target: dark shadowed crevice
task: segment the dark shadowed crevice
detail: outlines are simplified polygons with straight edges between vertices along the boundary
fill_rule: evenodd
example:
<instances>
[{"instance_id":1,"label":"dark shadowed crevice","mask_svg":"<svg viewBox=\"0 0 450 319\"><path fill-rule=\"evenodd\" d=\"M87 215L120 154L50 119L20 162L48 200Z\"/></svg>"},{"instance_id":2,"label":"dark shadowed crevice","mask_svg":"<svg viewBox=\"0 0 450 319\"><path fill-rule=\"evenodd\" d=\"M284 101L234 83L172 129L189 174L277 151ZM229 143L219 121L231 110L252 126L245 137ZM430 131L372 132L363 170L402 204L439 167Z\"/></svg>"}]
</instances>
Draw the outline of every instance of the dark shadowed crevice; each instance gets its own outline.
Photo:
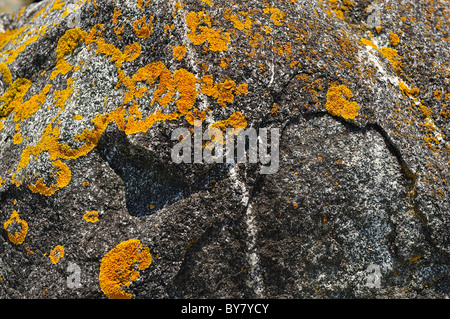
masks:
<instances>
[{"instance_id":1,"label":"dark shadowed crevice","mask_svg":"<svg viewBox=\"0 0 450 319\"><path fill-rule=\"evenodd\" d=\"M124 181L126 197L126 206L131 215L138 217L154 213L162 208L167 204L171 204L182 198L187 196L191 193L187 183L179 173L176 167L169 164L160 162L155 155L144 149L131 144L124 133L119 131L110 131L104 133L98 144L97 149L100 155L120 177Z\"/></svg>"}]
</instances>

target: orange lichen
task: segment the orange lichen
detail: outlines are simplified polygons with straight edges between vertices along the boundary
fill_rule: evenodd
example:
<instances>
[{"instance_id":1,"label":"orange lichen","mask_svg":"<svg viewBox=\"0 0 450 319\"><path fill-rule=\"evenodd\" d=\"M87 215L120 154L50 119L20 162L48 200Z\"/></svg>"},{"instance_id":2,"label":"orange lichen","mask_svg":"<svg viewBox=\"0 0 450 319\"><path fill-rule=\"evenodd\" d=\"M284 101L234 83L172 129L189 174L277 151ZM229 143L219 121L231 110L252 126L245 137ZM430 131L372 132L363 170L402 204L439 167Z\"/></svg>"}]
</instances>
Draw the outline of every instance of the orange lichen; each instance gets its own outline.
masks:
<instances>
[{"instance_id":1,"label":"orange lichen","mask_svg":"<svg viewBox=\"0 0 450 319\"><path fill-rule=\"evenodd\" d=\"M49 258L53 265L59 263L60 259L64 257L65 253L64 247L60 245L58 245L52 249L49 255Z\"/></svg>"},{"instance_id":2,"label":"orange lichen","mask_svg":"<svg viewBox=\"0 0 450 319\"><path fill-rule=\"evenodd\" d=\"M94 223L98 222L99 218L99 215L98 211L89 211L85 213L83 217L87 222Z\"/></svg>"},{"instance_id":3,"label":"orange lichen","mask_svg":"<svg viewBox=\"0 0 450 319\"><path fill-rule=\"evenodd\" d=\"M214 98L218 100L217 101L222 107L226 107L226 103L233 103L235 95L244 95L248 94L248 85L244 83L237 86L233 80L228 79L224 79L223 82L214 84L214 80L212 75L205 75L202 79L203 84L201 88L201 93Z\"/></svg>"},{"instance_id":4,"label":"orange lichen","mask_svg":"<svg viewBox=\"0 0 450 319\"><path fill-rule=\"evenodd\" d=\"M402 92L406 95L410 97L418 97L418 96L420 93L420 89L416 88L409 89L405 83L403 82L399 82L398 84Z\"/></svg>"},{"instance_id":5,"label":"orange lichen","mask_svg":"<svg viewBox=\"0 0 450 319\"><path fill-rule=\"evenodd\" d=\"M11 73L9 69L5 63L0 63L0 72L2 75L3 81L4 81L6 85L10 86L12 83L12 77Z\"/></svg>"},{"instance_id":6,"label":"orange lichen","mask_svg":"<svg viewBox=\"0 0 450 319\"><path fill-rule=\"evenodd\" d=\"M66 33L58 40L57 51L57 55L56 70L53 71L51 75L51 80L55 79L58 74L62 74L64 75L71 71L73 67L65 60L66 56L71 55L80 43L84 42L87 36L87 32L81 29L77 28L73 28L66 31Z\"/></svg>"},{"instance_id":7,"label":"orange lichen","mask_svg":"<svg viewBox=\"0 0 450 319\"><path fill-rule=\"evenodd\" d=\"M347 99L354 97L350 89L343 85L339 85L337 86L333 86L328 90L327 97L327 101L325 106L327 110L331 115L343 117L345 119L354 119L358 116L359 108L358 104L356 102L352 102Z\"/></svg>"},{"instance_id":8,"label":"orange lichen","mask_svg":"<svg viewBox=\"0 0 450 319\"><path fill-rule=\"evenodd\" d=\"M25 240L26 236L28 232L28 224L25 220L21 219L17 211L13 211L13 212L10 217L9 220L4 223L4 230L8 232L8 237L11 242L17 245L22 244ZM19 226L21 230L14 230L12 232L10 227L16 227Z\"/></svg>"},{"instance_id":9,"label":"orange lichen","mask_svg":"<svg viewBox=\"0 0 450 319\"><path fill-rule=\"evenodd\" d=\"M38 193L45 196L50 196L54 194L58 190L67 186L71 179L71 172L68 166L59 160L52 162L53 167L57 170L57 174L56 183L49 186L49 187L45 185L43 178L41 178L34 184L29 184L29 189L34 193Z\"/></svg>"},{"instance_id":10,"label":"orange lichen","mask_svg":"<svg viewBox=\"0 0 450 319\"><path fill-rule=\"evenodd\" d=\"M130 239L119 244L105 255L101 261L99 279L100 288L107 297L111 299L131 299L133 295L124 291L124 287L129 287L131 283L137 280L140 276L139 270L145 270L151 265L152 257L148 247L142 247L142 243L136 239Z\"/></svg>"},{"instance_id":11,"label":"orange lichen","mask_svg":"<svg viewBox=\"0 0 450 319\"><path fill-rule=\"evenodd\" d=\"M4 102L0 107L0 118L7 117L13 112L23 103L23 99L25 95L28 91L32 84L28 79L19 78L14 81L8 88L4 94L0 98L0 102Z\"/></svg>"},{"instance_id":12,"label":"orange lichen","mask_svg":"<svg viewBox=\"0 0 450 319\"><path fill-rule=\"evenodd\" d=\"M15 108L14 121L16 122L25 120L32 116L43 104L46 100L47 95L52 86L53 85L49 84L44 87L42 91L38 94L33 96L27 101L19 105Z\"/></svg>"},{"instance_id":13,"label":"orange lichen","mask_svg":"<svg viewBox=\"0 0 450 319\"><path fill-rule=\"evenodd\" d=\"M241 21L241 20L237 14L233 14L230 9L227 9L223 15L226 19L233 23L234 27L235 28L239 30L246 30L244 29L250 30L252 26L252 22L249 16L248 15L243 18L244 21Z\"/></svg>"},{"instance_id":14,"label":"orange lichen","mask_svg":"<svg viewBox=\"0 0 450 319\"><path fill-rule=\"evenodd\" d=\"M181 115L185 115L194 105L197 99L196 78L193 74L184 69L178 69L173 75L174 83L180 95L180 97L176 102L177 107Z\"/></svg>"},{"instance_id":15,"label":"orange lichen","mask_svg":"<svg viewBox=\"0 0 450 319\"><path fill-rule=\"evenodd\" d=\"M263 8L263 12L267 14L270 13L271 15L270 20L277 26L278 26L282 25L283 21L284 18L286 14L282 11L278 9L271 7L273 6L269 6L264 9Z\"/></svg>"},{"instance_id":16,"label":"orange lichen","mask_svg":"<svg viewBox=\"0 0 450 319\"><path fill-rule=\"evenodd\" d=\"M401 69L403 64L402 61L403 57L399 55L397 50L390 48L386 48L384 47L380 49L371 41L367 39L361 38L361 40L360 40L364 45L369 46L373 48L379 52L390 61L390 62L397 73L399 74L403 73Z\"/></svg>"},{"instance_id":17,"label":"orange lichen","mask_svg":"<svg viewBox=\"0 0 450 319\"><path fill-rule=\"evenodd\" d=\"M231 115L228 119L214 123L211 127L213 128L217 128L223 131L224 131L228 128L232 128L238 131L241 129L245 129L247 126L247 121L244 115L240 112L237 111L232 114Z\"/></svg>"},{"instance_id":18,"label":"orange lichen","mask_svg":"<svg viewBox=\"0 0 450 319\"><path fill-rule=\"evenodd\" d=\"M149 24L147 24L146 20L146 16L144 16L140 19L134 21L133 25L133 29L135 32L136 36L143 39L147 39L149 36L153 34L153 26L152 21L153 17L154 16L150 15L149 20Z\"/></svg>"},{"instance_id":19,"label":"orange lichen","mask_svg":"<svg viewBox=\"0 0 450 319\"><path fill-rule=\"evenodd\" d=\"M22 143L23 140L22 136L23 135L19 132L15 134L13 138L13 144L17 145Z\"/></svg>"},{"instance_id":20,"label":"orange lichen","mask_svg":"<svg viewBox=\"0 0 450 319\"><path fill-rule=\"evenodd\" d=\"M173 49L173 58L179 61L183 59L186 53L186 47L184 46L174 46Z\"/></svg>"},{"instance_id":21,"label":"orange lichen","mask_svg":"<svg viewBox=\"0 0 450 319\"><path fill-rule=\"evenodd\" d=\"M392 33L391 31L390 36L390 45L395 46L397 46L400 42L399 36L395 33Z\"/></svg>"},{"instance_id":22,"label":"orange lichen","mask_svg":"<svg viewBox=\"0 0 450 319\"><path fill-rule=\"evenodd\" d=\"M231 42L230 35L228 32L222 33L221 29L216 29L211 27L211 21L209 16L202 11L198 12L191 12L187 14L185 22L189 29L188 37L194 45L201 45L208 41L209 45L209 50L216 52L224 51L228 50L228 44Z\"/></svg>"}]
</instances>

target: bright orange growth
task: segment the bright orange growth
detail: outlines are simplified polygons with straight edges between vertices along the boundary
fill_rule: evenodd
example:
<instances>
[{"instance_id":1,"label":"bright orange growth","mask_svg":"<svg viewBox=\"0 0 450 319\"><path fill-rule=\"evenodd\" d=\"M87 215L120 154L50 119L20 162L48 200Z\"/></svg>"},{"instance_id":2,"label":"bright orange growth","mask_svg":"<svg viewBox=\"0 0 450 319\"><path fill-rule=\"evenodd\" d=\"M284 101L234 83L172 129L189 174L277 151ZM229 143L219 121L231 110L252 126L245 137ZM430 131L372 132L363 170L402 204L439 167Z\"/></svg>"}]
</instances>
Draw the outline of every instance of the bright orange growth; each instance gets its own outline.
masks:
<instances>
[{"instance_id":1,"label":"bright orange growth","mask_svg":"<svg viewBox=\"0 0 450 319\"><path fill-rule=\"evenodd\" d=\"M34 193L38 193L45 196L50 196L54 194L58 190L67 186L71 179L71 172L68 166L59 160L52 162L53 167L57 170L57 174L56 183L49 186L45 185L43 178L41 178L34 184L29 184L29 189Z\"/></svg>"},{"instance_id":2,"label":"bright orange growth","mask_svg":"<svg viewBox=\"0 0 450 319\"><path fill-rule=\"evenodd\" d=\"M229 33L222 33L220 29L218 30L211 27L211 21L209 16L202 11L198 12L199 13L191 12L187 14L185 22L189 29L188 37L194 45L201 45L208 41L210 50L216 52L224 51L228 50L228 45L231 41Z\"/></svg>"},{"instance_id":3,"label":"bright orange growth","mask_svg":"<svg viewBox=\"0 0 450 319\"><path fill-rule=\"evenodd\" d=\"M212 75L205 75L202 79L203 84L201 88L201 93L212 97L216 99L219 104L223 107L225 107L227 103L233 103L235 95L244 95L248 94L248 85L244 83L237 86L233 80L227 79L223 80L223 82L214 84L214 80Z\"/></svg>"},{"instance_id":4,"label":"bright orange growth","mask_svg":"<svg viewBox=\"0 0 450 319\"><path fill-rule=\"evenodd\" d=\"M410 97L418 97L418 96L420 93L420 89L416 88L409 89L405 83L403 82L399 82L398 84L402 92L406 95Z\"/></svg>"},{"instance_id":5,"label":"bright orange growth","mask_svg":"<svg viewBox=\"0 0 450 319\"><path fill-rule=\"evenodd\" d=\"M28 232L28 224L25 220L21 219L17 211L13 211L13 212L10 217L9 220L4 223L4 228L8 233L8 237L11 242L17 245L22 244L25 240L26 236ZM17 226L21 227L19 231L15 230L12 233L10 229L11 226L15 227Z\"/></svg>"},{"instance_id":6,"label":"bright orange growth","mask_svg":"<svg viewBox=\"0 0 450 319\"><path fill-rule=\"evenodd\" d=\"M87 32L78 28L74 28L66 31L66 33L58 40L57 51L57 57L56 70L53 71L51 75L51 81L59 74L65 75L74 68L66 61L65 57L72 54L82 41L83 43L87 36Z\"/></svg>"},{"instance_id":7,"label":"bright orange growth","mask_svg":"<svg viewBox=\"0 0 450 319\"><path fill-rule=\"evenodd\" d=\"M247 126L247 121L244 115L240 112L236 111L226 120L220 121L217 122L212 125L212 128L217 128L223 131L230 127L238 131L241 129L245 129Z\"/></svg>"},{"instance_id":8,"label":"bright orange growth","mask_svg":"<svg viewBox=\"0 0 450 319\"><path fill-rule=\"evenodd\" d=\"M85 213L83 217L86 221L92 223L96 223L99 219L99 215L98 211L89 211Z\"/></svg>"},{"instance_id":9,"label":"bright orange growth","mask_svg":"<svg viewBox=\"0 0 450 319\"><path fill-rule=\"evenodd\" d=\"M131 283L137 280L140 276L139 270L145 270L151 265L152 257L148 247L142 247L142 243L136 239L130 239L119 244L105 255L101 261L99 279L100 288L107 297L111 299L132 299L132 294L124 291L124 287L129 287Z\"/></svg>"},{"instance_id":10,"label":"bright orange growth","mask_svg":"<svg viewBox=\"0 0 450 319\"><path fill-rule=\"evenodd\" d=\"M32 85L31 81L26 79L20 78L14 81L8 88L4 94L0 98L0 102L4 102L0 107L0 118L6 117L13 112L23 103L23 99L28 90Z\"/></svg>"},{"instance_id":11,"label":"bright orange growth","mask_svg":"<svg viewBox=\"0 0 450 319\"><path fill-rule=\"evenodd\" d=\"M270 13L271 15L271 17L270 18L275 25L280 26L283 22L284 16L285 18L285 14L284 12L274 8L270 6L269 6L264 9L263 10L264 13Z\"/></svg>"},{"instance_id":12,"label":"bright orange growth","mask_svg":"<svg viewBox=\"0 0 450 319\"><path fill-rule=\"evenodd\" d=\"M390 36L390 45L395 46L397 46L400 42L399 36L395 33L392 33L391 31Z\"/></svg>"},{"instance_id":13,"label":"bright orange growth","mask_svg":"<svg viewBox=\"0 0 450 319\"><path fill-rule=\"evenodd\" d=\"M327 110L331 115L335 116L339 116L345 119L354 119L358 116L359 108L358 104L355 102L351 102L347 99L353 98L353 95L350 89L343 85L333 86L328 90L327 97L327 102L325 106Z\"/></svg>"},{"instance_id":14,"label":"bright orange growth","mask_svg":"<svg viewBox=\"0 0 450 319\"><path fill-rule=\"evenodd\" d=\"M402 72L401 67L402 69L402 61L403 57L399 55L398 56L398 51L394 49L384 47L380 50L372 41L362 38L361 41L364 44L373 48L379 52L385 57L389 60L392 65L397 73L401 74Z\"/></svg>"},{"instance_id":15,"label":"bright orange growth","mask_svg":"<svg viewBox=\"0 0 450 319\"><path fill-rule=\"evenodd\" d=\"M49 257L52 263L55 264L59 263L60 260L63 256L64 258L65 252L64 247L60 245L58 245L52 250L51 251Z\"/></svg>"},{"instance_id":16,"label":"bright orange growth","mask_svg":"<svg viewBox=\"0 0 450 319\"><path fill-rule=\"evenodd\" d=\"M134 21L133 25L133 29L135 32L136 36L143 39L147 39L149 36L153 34L153 26L152 22L153 16L151 15L150 14L149 23L148 25L146 21L146 16L144 16L140 19Z\"/></svg>"},{"instance_id":17,"label":"bright orange growth","mask_svg":"<svg viewBox=\"0 0 450 319\"><path fill-rule=\"evenodd\" d=\"M178 60L179 61L183 59L186 53L186 47L184 46L177 46L173 47L173 55L174 59Z\"/></svg>"}]
</instances>

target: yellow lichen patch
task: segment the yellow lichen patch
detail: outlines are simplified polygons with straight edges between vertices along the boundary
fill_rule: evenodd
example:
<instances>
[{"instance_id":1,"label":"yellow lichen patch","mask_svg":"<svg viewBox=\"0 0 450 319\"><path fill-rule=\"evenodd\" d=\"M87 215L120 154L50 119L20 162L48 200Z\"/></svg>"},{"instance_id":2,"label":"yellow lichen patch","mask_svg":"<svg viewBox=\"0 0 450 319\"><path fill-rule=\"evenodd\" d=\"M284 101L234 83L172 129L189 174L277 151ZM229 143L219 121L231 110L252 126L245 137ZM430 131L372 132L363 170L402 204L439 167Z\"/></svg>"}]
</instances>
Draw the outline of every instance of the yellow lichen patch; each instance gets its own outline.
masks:
<instances>
[{"instance_id":1,"label":"yellow lichen patch","mask_svg":"<svg viewBox=\"0 0 450 319\"><path fill-rule=\"evenodd\" d=\"M60 259L64 257L65 253L64 247L60 245L58 245L53 249L52 249L49 255L49 258L53 265L59 263Z\"/></svg>"},{"instance_id":2,"label":"yellow lichen patch","mask_svg":"<svg viewBox=\"0 0 450 319\"><path fill-rule=\"evenodd\" d=\"M67 81L67 85L66 89L62 90L55 90L53 99L56 107L60 107L61 108L65 106L68 99L72 94L73 92L73 78L68 78Z\"/></svg>"},{"instance_id":3,"label":"yellow lichen patch","mask_svg":"<svg viewBox=\"0 0 450 319\"><path fill-rule=\"evenodd\" d=\"M24 96L28 91L32 84L28 79L19 78L14 81L8 88L4 94L0 98L0 102L4 103L0 107L0 119L8 116L18 108L22 104Z\"/></svg>"},{"instance_id":4,"label":"yellow lichen patch","mask_svg":"<svg viewBox=\"0 0 450 319\"><path fill-rule=\"evenodd\" d=\"M417 88L415 88L409 89L405 83L403 82L399 82L398 84L402 92L406 95L410 97L418 97L419 93L420 95L420 90Z\"/></svg>"},{"instance_id":5,"label":"yellow lichen patch","mask_svg":"<svg viewBox=\"0 0 450 319\"><path fill-rule=\"evenodd\" d=\"M226 19L233 23L234 27L235 28L241 31L246 29L249 30L252 28L252 22L249 16L247 15L242 18L241 18L236 14L231 13L231 9L227 9L223 15ZM242 13L240 14L244 15L246 14Z\"/></svg>"},{"instance_id":6,"label":"yellow lichen patch","mask_svg":"<svg viewBox=\"0 0 450 319\"><path fill-rule=\"evenodd\" d=\"M2 78L6 85L7 84L9 87L12 83L12 77L11 73L9 69L5 63L0 63L0 73L2 74Z\"/></svg>"},{"instance_id":7,"label":"yellow lichen patch","mask_svg":"<svg viewBox=\"0 0 450 319\"><path fill-rule=\"evenodd\" d=\"M71 172L68 166L59 160L52 162L53 167L57 170L56 184L52 184L50 187L46 186L42 177L34 184L29 184L29 189L34 193L38 193L45 196L50 196L54 194L58 190L65 187L70 183L71 177Z\"/></svg>"},{"instance_id":8,"label":"yellow lichen patch","mask_svg":"<svg viewBox=\"0 0 450 319\"><path fill-rule=\"evenodd\" d=\"M197 97L197 93L196 84L197 80L195 76L191 73L184 69L180 69L175 71L173 75L174 83L180 95L180 97L176 102L177 107L181 115L185 115L194 105L196 101Z\"/></svg>"},{"instance_id":9,"label":"yellow lichen patch","mask_svg":"<svg viewBox=\"0 0 450 319\"><path fill-rule=\"evenodd\" d=\"M152 257L148 247L143 247L141 242L136 239L130 239L119 244L105 255L101 261L99 279L100 288L107 297L111 299L131 299L133 295L124 291L124 288L129 287L131 283L137 280L140 276L139 270L145 270L151 265Z\"/></svg>"},{"instance_id":10,"label":"yellow lichen patch","mask_svg":"<svg viewBox=\"0 0 450 319\"><path fill-rule=\"evenodd\" d=\"M149 23L148 25L146 21L146 16L144 16L140 19L134 21L133 25L133 29L135 32L136 36L143 39L147 39L149 36L153 34L153 26L152 22L153 16L151 15L150 14Z\"/></svg>"},{"instance_id":11,"label":"yellow lichen patch","mask_svg":"<svg viewBox=\"0 0 450 319\"><path fill-rule=\"evenodd\" d=\"M14 30L6 30L5 32L1 33L0 34L0 50L12 39L15 37L18 32L17 29L12 29Z\"/></svg>"},{"instance_id":12,"label":"yellow lichen patch","mask_svg":"<svg viewBox=\"0 0 450 319\"><path fill-rule=\"evenodd\" d=\"M380 52L383 55L388 59L394 68L397 73L401 74L402 72L401 68L402 68L403 63L402 62L402 56L398 55L398 51L394 49L388 48L382 48Z\"/></svg>"},{"instance_id":13,"label":"yellow lichen patch","mask_svg":"<svg viewBox=\"0 0 450 319\"><path fill-rule=\"evenodd\" d=\"M11 242L17 245L22 244L25 240L26 236L28 232L28 224L25 220L21 219L17 211L13 211L13 212L10 217L9 220L4 223L4 230L8 232L8 237ZM11 231L11 228L15 228L16 227L20 227L20 230L15 230L15 229Z\"/></svg>"},{"instance_id":14,"label":"yellow lichen patch","mask_svg":"<svg viewBox=\"0 0 450 319\"><path fill-rule=\"evenodd\" d=\"M98 211L89 211L85 213L83 217L87 222L94 223L98 222L99 218L99 215Z\"/></svg>"},{"instance_id":15,"label":"yellow lichen patch","mask_svg":"<svg viewBox=\"0 0 450 319\"><path fill-rule=\"evenodd\" d=\"M235 95L244 95L248 94L248 85L244 83L237 86L235 82L229 79L225 79L220 83L214 84L214 80L212 75L205 75L202 79L203 84L201 88L201 93L212 97L216 99L219 104L223 107L225 107L227 103L233 103Z\"/></svg>"},{"instance_id":16,"label":"yellow lichen patch","mask_svg":"<svg viewBox=\"0 0 450 319\"><path fill-rule=\"evenodd\" d=\"M339 85L337 86L333 86L328 90L326 108L329 113L334 116L339 116L345 119L354 119L358 116L359 108L358 103L349 101L349 99L353 97L353 95L350 89L343 85Z\"/></svg>"},{"instance_id":17,"label":"yellow lichen patch","mask_svg":"<svg viewBox=\"0 0 450 319\"><path fill-rule=\"evenodd\" d=\"M391 32L389 36L390 38L390 45L395 46L397 46L400 42L399 36L395 33L393 33Z\"/></svg>"},{"instance_id":18,"label":"yellow lichen patch","mask_svg":"<svg viewBox=\"0 0 450 319\"><path fill-rule=\"evenodd\" d=\"M384 47L380 49L371 41L367 39L362 38L360 41L365 45L373 48L379 52L385 57L389 60L395 70L398 74L402 73L401 67L402 69L402 61L403 57L399 55L397 50L390 48L386 48Z\"/></svg>"},{"instance_id":19,"label":"yellow lichen patch","mask_svg":"<svg viewBox=\"0 0 450 319\"><path fill-rule=\"evenodd\" d=\"M65 58L69 55L73 53L76 48L78 47L81 42L84 42L87 36L87 32L78 28L74 28L66 31L66 33L58 40L57 51L57 55L56 70L53 71L51 75L51 80L55 79L58 74L62 74L64 75L71 71L73 67L67 62Z\"/></svg>"},{"instance_id":20,"label":"yellow lichen patch","mask_svg":"<svg viewBox=\"0 0 450 319\"><path fill-rule=\"evenodd\" d=\"M22 136L23 135L19 132L15 134L13 138L13 143L16 145L21 144L23 140Z\"/></svg>"},{"instance_id":21,"label":"yellow lichen patch","mask_svg":"<svg viewBox=\"0 0 450 319\"><path fill-rule=\"evenodd\" d=\"M236 130L245 129L247 126L247 121L244 115L240 112L236 111L227 119L222 121L219 121L215 123L210 127L215 128L217 128L223 131L224 131L228 128L232 128Z\"/></svg>"},{"instance_id":22,"label":"yellow lichen patch","mask_svg":"<svg viewBox=\"0 0 450 319\"><path fill-rule=\"evenodd\" d=\"M38 94L33 96L27 101L19 105L15 108L14 121L16 122L25 120L32 116L43 104L46 100L46 97L49 91L52 86L50 83L49 85L45 86L42 91Z\"/></svg>"},{"instance_id":23,"label":"yellow lichen patch","mask_svg":"<svg viewBox=\"0 0 450 319\"><path fill-rule=\"evenodd\" d=\"M53 5L51 9L49 10L51 11L58 10L63 8L65 4L64 2L61 2L61 0L55 0Z\"/></svg>"},{"instance_id":24,"label":"yellow lichen patch","mask_svg":"<svg viewBox=\"0 0 450 319\"><path fill-rule=\"evenodd\" d=\"M185 117L186 121L191 125L194 125L195 121L202 121L202 122L206 120L206 111L201 112L196 108L194 108L194 109L188 112Z\"/></svg>"},{"instance_id":25,"label":"yellow lichen patch","mask_svg":"<svg viewBox=\"0 0 450 319\"><path fill-rule=\"evenodd\" d=\"M96 55L101 54L106 55L104 56L110 57L110 61L115 63L115 64L118 69L121 68L124 62L129 62L133 61L139 57L141 52L141 46L137 42L130 44L126 46L123 52L112 44L107 44L103 38L96 39L97 47Z\"/></svg>"},{"instance_id":26,"label":"yellow lichen patch","mask_svg":"<svg viewBox=\"0 0 450 319\"><path fill-rule=\"evenodd\" d=\"M271 15L270 20L277 26L278 26L282 25L283 21L284 18L286 14L282 11L278 9L271 7L273 6L269 6L264 9L263 8L263 12L267 14L270 13Z\"/></svg>"},{"instance_id":27,"label":"yellow lichen patch","mask_svg":"<svg viewBox=\"0 0 450 319\"><path fill-rule=\"evenodd\" d=\"M174 46L173 49L173 58L179 61L183 59L186 53L186 47L184 46Z\"/></svg>"},{"instance_id":28,"label":"yellow lichen patch","mask_svg":"<svg viewBox=\"0 0 450 319\"><path fill-rule=\"evenodd\" d=\"M201 45L208 41L209 45L209 50L216 52L224 51L228 50L228 45L231 41L230 34L226 32L222 33L221 29L216 29L211 27L211 21L209 16L202 11L198 12L191 12L187 14L185 22L189 29L188 35L187 35L191 42L195 45Z\"/></svg>"}]
</instances>

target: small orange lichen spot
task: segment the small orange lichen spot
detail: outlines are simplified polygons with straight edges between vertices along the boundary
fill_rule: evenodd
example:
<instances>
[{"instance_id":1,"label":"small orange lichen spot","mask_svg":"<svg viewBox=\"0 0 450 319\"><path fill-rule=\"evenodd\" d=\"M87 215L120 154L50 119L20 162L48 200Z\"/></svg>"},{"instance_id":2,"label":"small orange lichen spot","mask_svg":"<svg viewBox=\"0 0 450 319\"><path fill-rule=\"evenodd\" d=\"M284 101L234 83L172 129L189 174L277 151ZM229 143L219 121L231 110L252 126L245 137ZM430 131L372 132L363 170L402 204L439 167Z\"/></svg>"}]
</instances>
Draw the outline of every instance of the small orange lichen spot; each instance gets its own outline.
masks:
<instances>
[{"instance_id":1,"label":"small orange lichen spot","mask_svg":"<svg viewBox=\"0 0 450 319\"><path fill-rule=\"evenodd\" d=\"M228 64L228 60L226 58L222 58L220 63L220 67L224 69L227 69L229 65Z\"/></svg>"},{"instance_id":2,"label":"small orange lichen spot","mask_svg":"<svg viewBox=\"0 0 450 319\"><path fill-rule=\"evenodd\" d=\"M26 247L26 251L27 257L28 257L34 254L34 253L29 246Z\"/></svg>"},{"instance_id":3,"label":"small orange lichen spot","mask_svg":"<svg viewBox=\"0 0 450 319\"><path fill-rule=\"evenodd\" d=\"M101 261L99 279L100 288L107 297L111 299L132 299L132 294L124 291L124 287L129 287L131 283L137 280L140 276L139 270L145 270L151 265L152 257L148 247L142 247L142 243L136 239L130 239L119 244L105 255Z\"/></svg>"},{"instance_id":4,"label":"small orange lichen spot","mask_svg":"<svg viewBox=\"0 0 450 319\"><path fill-rule=\"evenodd\" d=\"M60 245L58 245L50 252L49 257L50 261L54 264L57 264L64 255L65 254L64 247Z\"/></svg>"},{"instance_id":5,"label":"small orange lichen spot","mask_svg":"<svg viewBox=\"0 0 450 319\"><path fill-rule=\"evenodd\" d=\"M60 0L55 0L55 1L51 9L50 8L50 12L55 10L62 9L64 7L65 3Z\"/></svg>"},{"instance_id":6,"label":"small orange lichen spot","mask_svg":"<svg viewBox=\"0 0 450 319\"><path fill-rule=\"evenodd\" d=\"M392 33L391 31L390 36L390 45L395 46L397 46L400 42L399 36L395 33Z\"/></svg>"},{"instance_id":7,"label":"small orange lichen spot","mask_svg":"<svg viewBox=\"0 0 450 319\"><path fill-rule=\"evenodd\" d=\"M77 114L73 116L73 120L78 121L83 119L84 118L80 115Z\"/></svg>"},{"instance_id":8,"label":"small orange lichen spot","mask_svg":"<svg viewBox=\"0 0 450 319\"><path fill-rule=\"evenodd\" d=\"M154 16L150 15L149 20L149 24L147 24L146 20L146 16L144 16L140 19L134 21L133 25L133 29L135 32L136 36L143 39L147 39L149 36L153 34L153 26L152 21L153 17Z\"/></svg>"},{"instance_id":9,"label":"small orange lichen spot","mask_svg":"<svg viewBox=\"0 0 450 319\"><path fill-rule=\"evenodd\" d=\"M318 159L320 161L322 161L323 158L319 156Z\"/></svg>"},{"instance_id":10,"label":"small orange lichen spot","mask_svg":"<svg viewBox=\"0 0 450 319\"><path fill-rule=\"evenodd\" d=\"M173 49L173 58L179 61L183 59L185 55L187 50L185 46L174 46Z\"/></svg>"},{"instance_id":11,"label":"small orange lichen spot","mask_svg":"<svg viewBox=\"0 0 450 319\"><path fill-rule=\"evenodd\" d=\"M214 5L214 3L210 0L200 0L203 2L209 5Z\"/></svg>"},{"instance_id":12,"label":"small orange lichen spot","mask_svg":"<svg viewBox=\"0 0 450 319\"><path fill-rule=\"evenodd\" d=\"M98 211L89 211L85 213L83 217L87 222L94 223L98 222L99 218L99 215Z\"/></svg>"},{"instance_id":13,"label":"small orange lichen spot","mask_svg":"<svg viewBox=\"0 0 450 319\"><path fill-rule=\"evenodd\" d=\"M433 94L435 99L440 100L441 100L443 95L441 90L435 90Z\"/></svg>"},{"instance_id":14,"label":"small orange lichen spot","mask_svg":"<svg viewBox=\"0 0 450 319\"><path fill-rule=\"evenodd\" d=\"M13 212L10 217L9 220L4 223L4 230L7 231L9 240L13 243L17 245L22 244L25 240L26 236L28 232L28 224L25 220L21 219L17 211L13 211Z\"/></svg>"},{"instance_id":15,"label":"small orange lichen spot","mask_svg":"<svg viewBox=\"0 0 450 319\"><path fill-rule=\"evenodd\" d=\"M294 203L293 206L294 210L297 210L299 207L299 205Z\"/></svg>"},{"instance_id":16,"label":"small orange lichen spot","mask_svg":"<svg viewBox=\"0 0 450 319\"><path fill-rule=\"evenodd\" d=\"M153 204L152 205L151 203L150 208L152 211L155 207L155 205Z\"/></svg>"},{"instance_id":17,"label":"small orange lichen spot","mask_svg":"<svg viewBox=\"0 0 450 319\"><path fill-rule=\"evenodd\" d=\"M16 133L13 137L13 143L16 145L21 144L23 140L22 135L19 131L18 133Z\"/></svg>"},{"instance_id":18,"label":"small orange lichen spot","mask_svg":"<svg viewBox=\"0 0 450 319\"><path fill-rule=\"evenodd\" d=\"M275 114L279 112L279 105L275 103L272 105L272 107L270 113L273 114Z\"/></svg>"},{"instance_id":19,"label":"small orange lichen spot","mask_svg":"<svg viewBox=\"0 0 450 319\"><path fill-rule=\"evenodd\" d=\"M350 102L348 99L352 98L353 96L352 92L344 85L339 85L337 86L333 86L328 90L326 108L331 115L343 117L345 119L355 119L359 114L359 105L355 102Z\"/></svg>"},{"instance_id":20,"label":"small orange lichen spot","mask_svg":"<svg viewBox=\"0 0 450 319\"><path fill-rule=\"evenodd\" d=\"M404 94L410 97L418 97L418 96L420 93L420 89L416 88L409 89L405 83L404 82L400 82L398 83L399 87Z\"/></svg>"}]
</instances>

